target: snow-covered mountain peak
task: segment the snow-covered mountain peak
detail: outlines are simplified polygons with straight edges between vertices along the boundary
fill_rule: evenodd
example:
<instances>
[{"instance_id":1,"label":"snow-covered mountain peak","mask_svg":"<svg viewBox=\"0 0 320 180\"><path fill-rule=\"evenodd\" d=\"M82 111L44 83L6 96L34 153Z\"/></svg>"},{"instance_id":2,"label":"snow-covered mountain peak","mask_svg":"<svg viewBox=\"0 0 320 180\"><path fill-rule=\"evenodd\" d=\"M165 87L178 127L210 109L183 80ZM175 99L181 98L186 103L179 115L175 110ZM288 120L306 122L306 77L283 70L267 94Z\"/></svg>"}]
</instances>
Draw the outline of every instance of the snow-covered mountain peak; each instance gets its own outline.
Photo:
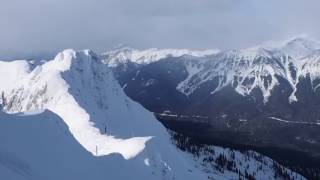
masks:
<instances>
[{"instance_id":1,"label":"snow-covered mountain peak","mask_svg":"<svg viewBox=\"0 0 320 180\"><path fill-rule=\"evenodd\" d=\"M130 130L121 126L124 124L131 125L134 130L138 125L138 119L132 118L130 122L125 123L130 115L127 105L129 106L128 100L106 66L96 57L94 53L88 50L83 51L65 50L57 55L54 59L38 66L23 78L11 89L4 93L4 111L11 113L37 111L43 109L48 109L60 116L68 125L72 134L84 148L95 155L96 146L100 147L100 155L106 155L113 153L118 153L127 159L134 157L143 150L146 142L151 138L146 131L135 134L145 137L134 137L130 138ZM107 124L110 129L108 130L109 136L105 136L99 133L105 131ZM127 145L131 151L122 147ZM117 136L117 138L112 137Z\"/></svg>"},{"instance_id":2,"label":"snow-covered mountain peak","mask_svg":"<svg viewBox=\"0 0 320 180\"><path fill-rule=\"evenodd\" d=\"M186 49L161 49L154 48L145 50L141 51L137 51L137 50L132 53L132 57L133 61L139 64L147 64L165 58L169 56L176 57L180 57L184 55L189 55L197 57L203 57L201 56L211 55L217 52L217 50L202 50L204 51L194 50L194 51Z\"/></svg>"},{"instance_id":3,"label":"snow-covered mountain peak","mask_svg":"<svg viewBox=\"0 0 320 180\"><path fill-rule=\"evenodd\" d=\"M265 57L269 58L273 55L272 52L262 47L253 47L255 48L251 48L244 50L242 50L241 53L246 55L250 57L256 57L260 56L261 57Z\"/></svg>"},{"instance_id":4,"label":"snow-covered mountain peak","mask_svg":"<svg viewBox=\"0 0 320 180\"><path fill-rule=\"evenodd\" d=\"M307 37L297 37L295 38L294 38L290 40L285 44L288 46L292 46L290 47L296 46L305 47L303 48L313 49L318 48L320 44L317 41Z\"/></svg>"},{"instance_id":5,"label":"snow-covered mountain peak","mask_svg":"<svg viewBox=\"0 0 320 180\"><path fill-rule=\"evenodd\" d=\"M308 55L313 51L319 49L320 49L320 43L312 39L304 37L296 37L298 38L294 38L287 42L284 46L280 48L280 51L292 57L297 59L302 58Z\"/></svg>"},{"instance_id":6,"label":"snow-covered mountain peak","mask_svg":"<svg viewBox=\"0 0 320 180\"><path fill-rule=\"evenodd\" d=\"M306 57L309 58L307 57L312 57L316 58L314 57L320 58L320 49L317 50L313 52L314 53L309 56Z\"/></svg>"},{"instance_id":7,"label":"snow-covered mountain peak","mask_svg":"<svg viewBox=\"0 0 320 180\"><path fill-rule=\"evenodd\" d=\"M87 65L93 63L100 63L101 65L101 61L98 60L98 57L93 51L89 50L78 51L71 49L67 49L57 54L55 58L47 63L45 63L44 68L49 67L47 68L54 69L61 71L64 71L69 70L72 65L78 65L76 66L83 65Z\"/></svg>"},{"instance_id":8,"label":"snow-covered mountain peak","mask_svg":"<svg viewBox=\"0 0 320 180\"><path fill-rule=\"evenodd\" d=\"M50 70L55 69L61 71L65 71L69 69L71 65L73 59L75 59L76 55L76 51L72 49L67 49L57 54L54 60L48 62L44 67L47 67L52 69Z\"/></svg>"},{"instance_id":9,"label":"snow-covered mountain peak","mask_svg":"<svg viewBox=\"0 0 320 180\"><path fill-rule=\"evenodd\" d=\"M231 50L223 52L221 53L226 55L226 57L231 58L235 58L235 60L241 59L252 60L260 58L269 58L273 56L272 52L262 47L255 47L251 48L238 50Z\"/></svg>"}]
</instances>

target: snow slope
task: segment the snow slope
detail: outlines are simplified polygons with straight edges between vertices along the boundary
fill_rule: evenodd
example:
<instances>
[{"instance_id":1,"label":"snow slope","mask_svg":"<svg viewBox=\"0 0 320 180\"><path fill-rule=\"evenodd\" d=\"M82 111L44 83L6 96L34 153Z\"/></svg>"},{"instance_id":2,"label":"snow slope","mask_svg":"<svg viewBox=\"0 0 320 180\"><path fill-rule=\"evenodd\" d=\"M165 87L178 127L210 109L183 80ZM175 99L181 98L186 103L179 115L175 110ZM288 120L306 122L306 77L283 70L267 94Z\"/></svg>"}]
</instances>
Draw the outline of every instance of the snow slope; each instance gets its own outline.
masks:
<instances>
[{"instance_id":1,"label":"snow slope","mask_svg":"<svg viewBox=\"0 0 320 180\"><path fill-rule=\"evenodd\" d=\"M199 175L187 173L181 174L174 174L168 170L165 163L159 160L163 154L152 154L155 149L149 148L133 160L126 160L117 154L99 157L92 156L92 154L84 149L73 137L63 120L53 113L48 110L41 114L28 116L0 114L1 119L0 136L1 143L0 148L0 175L1 179L68 179L133 179L159 179L163 178L167 179L171 179L170 174L175 177L180 179L191 178L197 178L204 179ZM180 168L172 168L178 173ZM180 159L172 156L176 160ZM180 165L184 166L183 161ZM170 150L166 153L171 153Z\"/></svg>"},{"instance_id":2,"label":"snow slope","mask_svg":"<svg viewBox=\"0 0 320 180\"><path fill-rule=\"evenodd\" d=\"M1 74L0 78L0 82L2 83L0 87L0 92L4 91L13 87L16 82L21 79L28 74L29 70L29 66L27 62L22 60L16 60L18 61L14 61L8 62L0 61L0 74Z\"/></svg>"},{"instance_id":3,"label":"snow slope","mask_svg":"<svg viewBox=\"0 0 320 180\"><path fill-rule=\"evenodd\" d=\"M207 179L210 172L205 172L198 168L197 163L186 156L173 145L166 130L155 118L152 113L148 112L140 105L132 101L125 95L110 71L92 51L88 50L83 51L65 50L57 55L54 59L37 66L32 71L25 61L17 62L6 62L5 66L15 70L18 75L13 74L14 78L3 78L1 84L9 85L1 88L2 92L1 100L4 111L10 114L0 113L0 178L10 179L122 179ZM9 71L2 70L0 77L5 77ZM212 177L219 177L213 174Z\"/></svg>"},{"instance_id":4,"label":"snow slope","mask_svg":"<svg viewBox=\"0 0 320 180\"><path fill-rule=\"evenodd\" d=\"M80 144L73 138L63 120L53 113L46 110L44 113L30 116L8 115L1 112L0 131L0 175L1 179L15 179L13 180L25 179L105 179L106 176L112 176L113 171L102 171L106 168L110 169L119 167L121 164L121 158L116 156L108 159L113 160L114 166L108 165L92 155L80 146Z\"/></svg>"}]
</instances>

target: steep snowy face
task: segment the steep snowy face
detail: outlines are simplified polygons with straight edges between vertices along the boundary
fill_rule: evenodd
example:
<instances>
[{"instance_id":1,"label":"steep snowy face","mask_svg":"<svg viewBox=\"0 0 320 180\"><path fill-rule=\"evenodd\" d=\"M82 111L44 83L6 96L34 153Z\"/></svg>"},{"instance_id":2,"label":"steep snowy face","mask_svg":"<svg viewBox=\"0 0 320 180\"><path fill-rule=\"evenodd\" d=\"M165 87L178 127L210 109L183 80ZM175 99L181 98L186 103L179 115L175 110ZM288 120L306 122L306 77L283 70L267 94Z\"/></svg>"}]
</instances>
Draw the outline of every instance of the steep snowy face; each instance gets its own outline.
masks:
<instances>
[{"instance_id":1,"label":"steep snowy face","mask_svg":"<svg viewBox=\"0 0 320 180\"><path fill-rule=\"evenodd\" d=\"M220 51L218 50L213 50L215 49L207 50L199 50L177 49L157 49L155 48L143 50L139 50L128 48L123 48L125 49L121 49L107 52L102 55L102 59L103 58L105 63L107 63L109 67L115 67L119 65L124 63L133 62L137 64L149 64L153 62L155 62L161 59L172 56L173 57L180 57L184 55L188 55L197 57L201 57L214 54Z\"/></svg>"},{"instance_id":2,"label":"steep snowy face","mask_svg":"<svg viewBox=\"0 0 320 180\"><path fill-rule=\"evenodd\" d=\"M17 82L28 74L30 70L29 69L29 65L27 61L19 60L15 61L8 62L2 61L0 61L0 76L1 74L0 80L1 84L0 88L0 92L6 91L8 89L12 88Z\"/></svg>"},{"instance_id":3,"label":"steep snowy face","mask_svg":"<svg viewBox=\"0 0 320 180\"><path fill-rule=\"evenodd\" d=\"M188 77L177 86L177 90L187 95L191 94L202 84L206 82L215 80L219 83L215 88L211 90L211 94L216 92L227 86L232 86L240 95L248 95L256 88L261 90L265 101L267 101L274 86L279 83L277 77L281 77L287 79L293 77L288 69L289 65L290 57L277 54L262 48L256 49L249 49L238 51L234 50L220 53L209 57L204 64L199 66L202 69L197 69L197 72L192 71L190 67L190 63L187 63Z\"/></svg>"},{"instance_id":4,"label":"steep snowy face","mask_svg":"<svg viewBox=\"0 0 320 180\"><path fill-rule=\"evenodd\" d=\"M320 64L320 50L316 50L318 51L315 51L309 55L301 59L300 65L301 73L299 73L303 76L311 75L310 76L312 81L315 80L320 77L320 70L319 72Z\"/></svg>"},{"instance_id":5,"label":"steep snowy face","mask_svg":"<svg viewBox=\"0 0 320 180\"><path fill-rule=\"evenodd\" d=\"M108 51L110 52L104 53L101 56L102 60L103 58L104 63L108 64L109 67L117 67L117 66L122 64L126 64L131 61L130 58L131 60L132 51L134 51L133 49L129 48L123 48L119 50Z\"/></svg>"}]
</instances>

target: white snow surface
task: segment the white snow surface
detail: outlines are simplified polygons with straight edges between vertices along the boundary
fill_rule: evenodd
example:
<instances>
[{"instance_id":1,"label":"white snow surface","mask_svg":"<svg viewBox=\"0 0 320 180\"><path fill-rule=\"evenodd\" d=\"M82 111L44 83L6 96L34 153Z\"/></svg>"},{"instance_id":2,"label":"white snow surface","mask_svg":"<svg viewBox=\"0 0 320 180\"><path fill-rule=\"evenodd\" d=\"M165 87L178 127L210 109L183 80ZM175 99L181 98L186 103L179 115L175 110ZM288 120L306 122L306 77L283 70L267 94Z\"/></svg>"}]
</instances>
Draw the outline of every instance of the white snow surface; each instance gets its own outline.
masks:
<instances>
[{"instance_id":1,"label":"white snow surface","mask_svg":"<svg viewBox=\"0 0 320 180\"><path fill-rule=\"evenodd\" d=\"M72 179L82 180L92 179L96 180L111 179L171 179L174 177L178 179L186 179L190 178L197 179L205 179L201 174L184 172L182 170L187 166L182 158L172 156L171 159L166 159L172 155L176 155L174 149L169 147L161 148L163 147L156 145L162 141L150 142L149 146L134 159L127 160L116 154L111 154L107 156L93 156L77 142L68 127L60 117L48 110L41 114L28 116L17 116L0 113L1 120L0 121L0 138L1 142L0 147L0 175L1 179L12 179L16 180L25 179L39 180ZM169 170L165 163L172 165L178 164L181 166L173 167ZM149 161L149 166L144 163L147 158ZM174 153L172 154L161 154L163 153ZM131 147L122 147L126 149Z\"/></svg>"},{"instance_id":2,"label":"white snow surface","mask_svg":"<svg viewBox=\"0 0 320 180\"><path fill-rule=\"evenodd\" d=\"M23 60L18 60L9 62L1 61L0 62L0 74L1 74L0 78L0 82L2 83L0 87L0 92L2 92L13 87L16 82L17 82L28 74L29 70L29 66L27 62Z\"/></svg>"}]
</instances>

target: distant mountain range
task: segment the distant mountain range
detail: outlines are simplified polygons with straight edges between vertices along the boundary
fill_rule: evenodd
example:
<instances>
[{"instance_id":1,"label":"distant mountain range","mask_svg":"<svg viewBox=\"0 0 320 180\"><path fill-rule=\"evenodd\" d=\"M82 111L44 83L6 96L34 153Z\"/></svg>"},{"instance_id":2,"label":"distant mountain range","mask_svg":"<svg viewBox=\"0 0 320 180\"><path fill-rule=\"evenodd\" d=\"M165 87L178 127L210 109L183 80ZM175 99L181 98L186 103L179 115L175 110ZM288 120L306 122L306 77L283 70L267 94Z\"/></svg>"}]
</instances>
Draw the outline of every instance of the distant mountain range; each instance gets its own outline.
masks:
<instances>
[{"instance_id":1,"label":"distant mountain range","mask_svg":"<svg viewBox=\"0 0 320 180\"><path fill-rule=\"evenodd\" d=\"M182 50L163 50L159 49L139 50L124 48L107 52L102 55L105 64L112 68L116 77L127 95L157 115L158 119L166 123L181 122L204 123L208 126L192 133L193 135L218 139L237 144L259 147L271 147L296 151L310 155L310 158L320 158L320 43L315 40L298 37L276 46L264 45L246 49L228 50L223 51L213 50L200 51ZM186 131L191 133L191 129Z\"/></svg>"}]
</instances>

